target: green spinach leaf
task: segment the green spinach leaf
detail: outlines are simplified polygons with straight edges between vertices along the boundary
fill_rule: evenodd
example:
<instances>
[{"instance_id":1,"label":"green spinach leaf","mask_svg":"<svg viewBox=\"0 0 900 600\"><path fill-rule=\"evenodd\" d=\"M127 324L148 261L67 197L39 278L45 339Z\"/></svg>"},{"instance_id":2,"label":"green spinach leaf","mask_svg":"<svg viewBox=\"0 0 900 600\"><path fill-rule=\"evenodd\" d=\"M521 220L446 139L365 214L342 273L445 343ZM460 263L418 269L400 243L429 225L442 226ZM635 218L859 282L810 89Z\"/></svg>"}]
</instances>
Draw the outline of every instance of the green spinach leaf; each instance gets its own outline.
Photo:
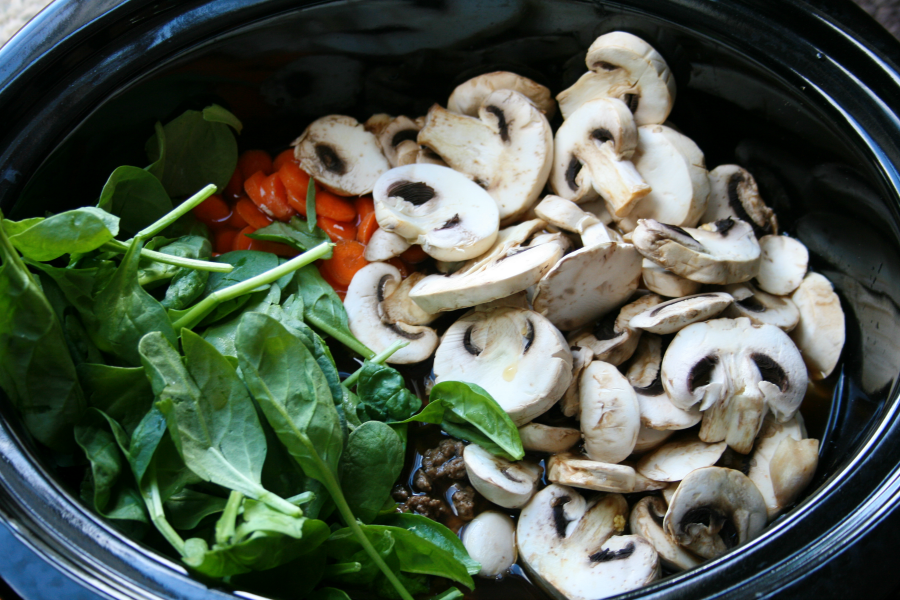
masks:
<instances>
[{"instance_id":1,"label":"green spinach leaf","mask_svg":"<svg viewBox=\"0 0 900 600\"><path fill-rule=\"evenodd\" d=\"M130 368L110 366L100 364L84 363L77 366L77 373L82 386L87 396L88 405L101 411L122 425L126 433L130 436L151 407L154 399L154 394L143 368L139 367Z\"/></svg>"},{"instance_id":2,"label":"green spinach leaf","mask_svg":"<svg viewBox=\"0 0 900 600\"><path fill-rule=\"evenodd\" d=\"M142 259L140 265L138 276L139 283L145 287L150 287L161 282L167 281L181 273L200 273L204 275L204 284L209 275L209 271L202 271L159 262L146 259ZM212 252L212 245L205 237L197 236L184 236L154 249L164 254L178 257L194 259L208 259ZM206 286L197 293L198 297Z\"/></svg>"},{"instance_id":3,"label":"green spinach leaf","mask_svg":"<svg viewBox=\"0 0 900 600\"><path fill-rule=\"evenodd\" d=\"M165 501L164 505L169 521L175 529L188 530L196 528L203 519L211 515L220 513L224 510L226 503L225 499L187 488L185 488Z\"/></svg>"},{"instance_id":4,"label":"green spinach leaf","mask_svg":"<svg viewBox=\"0 0 900 600\"><path fill-rule=\"evenodd\" d=\"M10 242L24 256L35 261L46 262L60 257L65 254L86 253L98 248L115 237L119 231L119 218L98 208L84 207L58 214L42 220L9 237Z\"/></svg>"},{"instance_id":5,"label":"green spinach leaf","mask_svg":"<svg viewBox=\"0 0 900 600\"><path fill-rule=\"evenodd\" d=\"M356 391L359 401L357 408L357 414L361 421L375 420L380 421L403 421L418 411L422 404L420 399L414 395L407 389L403 376L395 369L391 367L366 361L363 365L357 384Z\"/></svg>"},{"instance_id":6,"label":"green spinach leaf","mask_svg":"<svg viewBox=\"0 0 900 600\"><path fill-rule=\"evenodd\" d=\"M440 523L431 519L417 514L408 513L400 514L395 513L381 516L377 519L378 524L405 529L445 550L454 556L454 558L465 566L469 574L474 575L480 571L481 565L470 557L459 537L448 528Z\"/></svg>"},{"instance_id":7,"label":"green spinach leaf","mask_svg":"<svg viewBox=\"0 0 900 600\"><path fill-rule=\"evenodd\" d=\"M230 126L239 134L242 132L243 125L239 119L232 113L218 104L213 104L203 109L202 114L204 119L209 122L216 123L223 123Z\"/></svg>"},{"instance_id":8,"label":"green spinach leaf","mask_svg":"<svg viewBox=\"0 0 900 600\"><path fill-rule=\"evenodd\" d=\"M346 312L340 299L331 287L320 275L318 269L315 265L309 265L297 271L296 278L299 294L304 306L304 320L310 325L335 339L350 349L360 354L365 358L372 358L374 353L355 338L349 328Z\"/></svg>"},{"instance_id":9,"label":"green spinach leaf","mask_svg":"<svg viewBox=\"0 0 900 600\"><path fill-rule=\"evenodd\" d=\"M405 451L405 446L396 432L389 426L377 421L369 421L354 430L350 435L342 460L343 493L353 513L365 523L370 523L378 515L403 467Z\"/></svg>"},{"instance_id":10,"label":"green spinach leaf","mask_svg":"<svg viewBox=\"0 0 900 600\"><path fill-rule=\"evenodd\" d=\"M331 239L322 229L314 226L310 231L306 221L295 216L287 223L277 221L248 235L249 238L281 243L285 244L299 251L305 251ZM331 258L331 252L323 258Z\"/></svg>"},{"instance_id":11,"label":"green spinach leaf","mask_svg":"<svg viewBox=\"0 0 900 600\"><path fill-rule=\"evenodd\" d=\"M173 205L160 180L148 171L137 167L121 166L113 171L103 188L98 205L99 208L120 218L120 230L130 236L135 234L164 216L173 209Z\"/></svg>"}]
</instances>

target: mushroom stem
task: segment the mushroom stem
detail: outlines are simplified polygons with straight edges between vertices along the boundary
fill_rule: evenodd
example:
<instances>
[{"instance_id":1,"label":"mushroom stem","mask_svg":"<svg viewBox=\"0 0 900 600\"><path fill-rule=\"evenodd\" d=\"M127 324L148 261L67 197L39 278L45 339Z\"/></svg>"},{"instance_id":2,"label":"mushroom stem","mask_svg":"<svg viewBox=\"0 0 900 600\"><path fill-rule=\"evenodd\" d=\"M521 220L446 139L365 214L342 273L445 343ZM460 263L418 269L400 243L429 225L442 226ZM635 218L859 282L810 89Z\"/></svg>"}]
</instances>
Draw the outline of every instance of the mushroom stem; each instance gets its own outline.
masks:
<instances>
[{"instance_id":1,"label":"mushroom stem","mask_svg":"<svg viewBox=\"0 0 900 600\"><path fill-rule=\"evenodd\" d=\"M385 350L369 359L369 362L378 364L382 364L395 353L410 344L408 342L400 341L396 341ZM362 368L360 368L345 379L341 384L349 389L354 385L360 376Z\"/></svg>"}]
</instances>

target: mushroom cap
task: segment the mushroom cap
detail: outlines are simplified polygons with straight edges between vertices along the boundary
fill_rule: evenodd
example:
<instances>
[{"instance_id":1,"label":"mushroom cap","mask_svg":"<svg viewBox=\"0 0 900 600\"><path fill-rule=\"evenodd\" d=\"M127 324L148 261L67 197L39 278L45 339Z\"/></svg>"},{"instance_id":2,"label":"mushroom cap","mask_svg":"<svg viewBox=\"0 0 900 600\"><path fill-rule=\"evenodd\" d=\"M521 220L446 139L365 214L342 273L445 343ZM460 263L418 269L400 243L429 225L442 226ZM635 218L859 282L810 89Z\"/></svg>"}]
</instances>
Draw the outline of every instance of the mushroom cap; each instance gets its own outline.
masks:
<instances>
[{"instance_id":1,"label":"mushroom cap","mask_svg":"<svg viewBox=\"0 0 900 600\"><path fill-rule=\"evenodd\" d=\"M380 122L371 124L372 118L366 122L366 128L376 134L380 146L391 167L401 166L400 155L418 151L417 137L420 127L414 120L401 115L385 123Z\"/></svg>"},{"instance_id":2,"label":"mushroom cap","mask_svg":"<svg viewBox=\"0 0 900 600\"><path fill-rule=\"evenodd\" d=\"M678 275L697 282L722 285L747 281L757 274L760 258L760 248L750 225L742 221L727 219L705 225L698 229L685 228L661 223L652 219L640 219L631 239L639 252L645 257Z\"/></svg>"},{"instance_id":3,"label":"mushroom cap","mask_svg":"<svg viewBox=\"0 0 900 600\"><path fill-rule=\"evenodd\" d=\"M547 462L547 478L551 482L569 486L607 492L628 493L635 491L635 470L630 466L613 464L590 460L586 457L568 453L561 453L551 456Z\"/></svg>"},{"instance_id":4,"label":"mushroom cap","mask_svg":"<svg viewBox=\"0 0 900 600\"><path fill-rule=\"evenodd\" d=\"M656 481L675 482L683 480L690 472L703 467L707 467L715 465L727 447L725 441L712 444L701 441L695 432L685 432L668 441L658 448L642 456L635 468L643 476Z\"/></svg>"},{"instance_id":5,"label":"mushroom cap","mask_svg":"<svg viewBox=\"0 0 900 600\"><path fill-rule=\"evenodd\" d=\"M591 349L596 359L618 366L630 358L637 347L642 330L631 328L629 324L632 317L661 302L661 298L654 294L646 294L623 306L617 315L608 314L592 325L572 333L569 337L570 343Z\"/></svg>"},{"instance_id":6,"label":"mushroom cap","mask_svg":"<svg viewBox=\"0 0 900 600\"><path fill-rule=\"evenodd\" d=\"M709 292L674 299L660 304L632 318L629 326L662 335L674 333L693 323L706 320L717 315L733 302L732 295L722 292Z\"/></svg>"},{"instance_id":7,"label":"mushroom cap","mask_svg":"<svg viewBox=\"0 0 900 600\"><path fill-rule=\"evenodd\" d=\"M677 430L686 429L699 423L703 416L698 407L694 406L688 410L684 410L674 405L666 393L661 380L662 340L658 335L644 333L641 337L631 363L626 373L626 377L633 386L640 408L642 428L650 428L660 430ZM636 451L647 451L646 446L639 450L636 443Z\"/></svg>"},{"instance_id":8,"label":"mushroom cap","mask_svg":"<svg viewBox=\"0 0 900 600\"><path fill-rule=\"evenodd\" d=\"M760 491L766 504L768 519L772 520L797 498L810 482L815 472L818 461L818 440L807 439L799 411L793 418L783 423L778 422L772 415L766 415L749 462L750 466L747 475Z\"/></svg>"},{"instance_id":9,"label":"mushroom cap","mask_svg":"<svg viewBox=\"0 0 900 600\"><path fill-rule=\"evenodd\" d=\"M540 220L533 220L502 230L493 247L480 257L469 261L450 276L432 275L425 278L412 290L411 297L427 312L436 312L471 307L507 297L527 289L538 282L563 255L569 244L567 239L560 233L550 234L534 233L545 224Z\"/></svg>"},{"instance_id":10,"label":"mushroom cap","mask_svg":"<svg viewBox=\"0 0 900 600\"><path fill-rule=\"evenodd\" d=\"M533 422L518 428L523 447L527 451L545 452L553 454L567 451L582 440L581 430L567 427L555 427Z\"/></svg>"},{"instance_id":11,"label":"mushroom cap","mask_svg":"<svg viewBox=\"0 0 900 600\"><path fill-rule=\"evenodd\" d=\"M675 298L697 294L700 290L701 284L682 277L667 270L649 259L643 258L642 263L642 276L645 287L652 292L662 296Z\"/></svg>"},{"instance_id":12,"label":"mushroom cap","mask_svg":"<svg viewBox=\"0 0 900 600\"><path fill-rule=\"evenodd\" d=\"M584 438L585 453L593 460L609 463L617 463L628 457L633 451L640 426L640 409L632 386L614 365L600 361L594 361L583 370L580 377L581 415L581 427Z\"/></svg>"},{"instance_id":13,"label":"mushroom cap","mask_svg":"<svg viewBox=\"0 0 900 600\"><path fill-rule=\"evenodd\" d=\"M586 64L590 71L581 77L576 84L560 93L557 97L563 117L567 118L585 102L598 97L609 97L621 99L630 107L638 124L661 123L666 121L674 103L676 92L675 80L664 59L655 49L642 39L626 32L616 31L599 36L589 48L586 57Z\"/></svg>"},{"instance_id":14,"label":"mushroom cap","mask_svg":"<svg viewBox=\"0 0 900 600\"><path fill-rule=\"evenodd\" d=\"M554 195L546 195L534 208L535 215L551 225L567 231L571 231L582 235L588 228L601 222L597 216L585 210L583 206L579 206L570 200Z\"/></svg>"},{"instance_id":15,"label":"mushroom cap","mask_svg":"<svg viewBox=\"0 0 900 600\"><path fill-rule=\"evenodd\" d=\"M343 196L352 196L370 193L379 177L391 167L383 154L377 138L353 117L339 115L329 115L313 121L293 143L295 156L301 168L317 181L336 194Z\"/></svg>"},{"instance_id":16,"label":"mushroom cap","mask_svg":"<svg viewBox=\"0 0 900 600\"><path fill-rule=\"evenodd\" d=\"M663 519L667 511L667 504L663 499L655 496L647 496L639 500L632 509L629 521L631 531L649 541L657 551L662 566L671 571L687 570L700 564L702 559L675 543L665 532L662 526Z\"/></svg>"},{"instance_id":17,"label":"mushroom cap","mask_svg":"<svg viewBox=\"0 0 900 600\"><path fill-rule=\"evenodd\" d=\"M587 504L579 493L569 487L551 484L536 494L520 514L517 527L519 554L526 568L541 587L556 597L571 600L594 600L611 596L646 585L659 576L658 556L650 543L636 535L619 535L624 529L629 506L620 494L605 494Z\"/></svg>"},{"instance_id":18,"label":"mushroom cap","mask_svg":"<svg viewBox=\"0 0 900 600\"><path fill-rule=\"evenodd\" d=\"M731 548L755 538L766 525L766 506L761 494L751 480L739 471L717 467L705 467L691 472L679 484L669 505L664 521L664 528L677 542L705 558L713 558L721 555Z\"/></svg>"},{"instance_id":19,"label":"mushroom cap","mask_svg":"<svg viewBox=\"0 0 900 600\"><path fill-rule=\"evenodd\" d=\"M384 313L381 306L386 298L391 297L394 289L401 281L401 274L397 268L386 263L375 262L367 265L355 274L348 288L344 303L351 332L363 343L377 353L385 350L396 341L408 342L407 346L394 353L387 362L394 364L407 364L420 362L431 356L438 344L438 337L433 329L422 326L414 326L392 318ZM404 289L398 292L402 295L409 291Z\"/></svg>"},{"instance_id":20,"label":"mushroom cap","mask_svg":"<svg viewBox=\"0 0 900 600\"><path fill-rule=\"evenodd\" d=\"M716 442L726 439L729 446L744 454L748 453L767 410L771 410L780 420L787 420L795 414L804 396L807 385L806 369L799 350L782 330L770 325L755 325L745 318L733 319L717 319L691 325L680 331L670 343L662 362L662 382L673 404L685 410L699 402L701 411L705 411L700 436L706 442Z\"/></svg>"},{"instance_id":21,"label":"mushroom cap","mask_svg":"<svg viewBox=\"0 0 900 600\"><path fill-rule=\"evenodd\" d=\"M703 153L692 139L671 128L663 125L646 125L637 128L638 142L632 161L639 174L652 189L618 225L625 231L633 231L639 218L651 218L664 223L684 227L692 227L697 224L706 209L710 188Z\"/></svg>"},{"instance_id":22,"label":"mushroom cap","mask_svg":"<svg viewBox=\"0 0 900 600\"><path fill-rule=\"evenodd\" d=\"M451 94L447 103L447 109L460 114L472 116L477 116L480 108L486 98L492 93L498 90L513 90L525 96L533 103L550 119L554 117L556 110L556 104L548 88L532 80L512 72L504 71L495 71L474 77L457 86Z\"/></svg>"},{"instance_id":23,"label":"mushroom cap","mask_svg":"<svg viewBox=\"0 0 900 600\"><path fill-rule=\"evenodd\" d=\"M518 426L524 425L551 407L563 394L571 381L572 355L563 337L554 326L537 312L511 307L500 307L486 311L472 311L455 322L444 335L435 355L434 368L437 383L447 380L465 381L481 386L492 396Z\"/></svg>"},{"instance_id":24,"label":"mushroom cap","mask_svg":"<svg viewBox=\"0 0 900 600\"><path fill-rule=\"evenodd\" d=\"M809 371L809 377L814 380L823 379L830 375L836 366L845 341L845 318L839 299L828 279L817 273L810 272L790 298L799 310L800 317L797 326L791 331L790 336L800 350Z\"/></svg>"},{"instance_id":25,"label":"mushroom cap","mask_svg":"<svg viewBox=\"0 0 900 600\"><path fill-rule=\"evenodd\" d=\"M461 534L461 540L470 557L482 565L478 575L482 577L493 578L506 571L515 563L517 556L515 524L509 516L493 510L482 512L466 525Z\"/></svg>"},{"instance_id":26,"label":"mushroom cap","mask_svg":"<svg viewBox=\"0 0 900 600\"><path fill-rule=\"evenodd\" d=\"M573 359L572 381L560 401L560 408L564 415L568 417L577 417L580 413L580 396L579 392L580 388L580 374L583 369L593 361L593 353L590 348L577 346L571 346L570 349Z\"/></svg>"},{"instance_id":27,"label":"mushroom cap","mask_svg":"<svg viewBox=\"0 0 900 600\"><path fill-rule=\"evenodd\" d=\"M395 278L386 283L384 290L384 298L379 307L383 322L400 322L410 325L428 325L436 319L439 314L433 313L428 313L420 308L409 296L411 289L427 275L421 272L414 272L397 284Z\"/></svg>"},{"instance_id":28,"label":"mushroom cap","mask_svg":"<svg viewBox=\"0 0 900 600\"><path fill-rule=\"evenodd\" d=\"M547 272L537 285L532 302L535 311L544 315L561 330L568 331L593 321L623 304L636 290L640 279L640 256L631 244L609 242L579 249L565 256Z\"/></svg>"},{"instance_id":29,"label":"mushroom cap","mask_svg":"<svg viewBox=\"0 0 900 600\"><path fill-rule=\"evenodd\" d=\"M747 317L755 324L768 324L776 326L786 332L792 331L799 321L800 315L796 306L790 298L771 295L759 290L749 282L727 285L724 290L733 296L734 302L723 311L722 316L730 318Z\"/></svg>"},{"instance_id":30,"label":"mushroom cap","mask_svg":"<svg viewBox=\"0 0 900 600\"><path fill-rule=\"evenodd\" d=\"M465 447L463 455L467 474L472 485L479 493L493 503L506 508L518 508L524 506L536 492L543 470L540 466L526 461L513 462L492 454L486 450L474 444L470 444Z\"/></svg>"},{"instance_id":31,"label":"mushroom cap","mask_svg":"<svg viewBox=\"0 0 900 600\"><path fill-rule=\"evenodd\" d=\"M761 258L759 269L756 280L760 288L768 293L780 296L788 295L798 288L807 272L809 256L806 246L796 239L784 236L766 235L759 239Z\"/></svg>"},{"instance_id":32,"label":"mushroom cap","mask_svg":"<svg viewBox=\"0 0 900 600\"><path fill-rule=\"evenodd\" d=\"M411 247L411 244L404 238L395 233L386 230L379 227L373 233L364 251L364 258L370 262L385 261L396 256L398 256Z\"/></svg>"},{"instance_id":33,"label":"mushroom cap","mask_svg":"<svg viewBox=\"0 0 900 600\"><path fill-rule=\"evenodd\" d=\"M730 217L747 221L753 226L755 235L760 238L766 235L779 233L776 215L765 203L761 197L755 180L749 172L737 165L721 165L709 172L710 192L707 208L701 219L704 223L712 222Z\"/></svg>"},{"instance_id":34,"label":"mushroom cap","mask_svg":"<svg viewBox=\"0 0 900 600\"><path fill-rule=\"evenodd\" d=\"M477 118L459 114L435 105L429 110L425 124L418 136L418 143L432 149L452 168L474 179L496 201L502 222L510 222L528 210L543 190L550 172L553 155L553 135L546 117L527 97L513 90L503 89L490 93L483 101Z\"/></svg>"},{"instance_id":35,"label":"mushroom cap","mask_svg":"<svg viewBox=\"0 0 900 600\"><path fill-rule=\"evenodd\" d=\"M675 433L675 430L663 430L653 429L642 425L639 431L638 438L634 450L635 455L650 451L660 446L670 437Z\"/></svg>"},{"instance_id":36,"label":"mushroom cap","mask_svg":"<svg viewBox=\"0 0 900 600\"><path fill-rule=\"evenodd\" d=\"M630 161L636 147L637 135L633 119L627 107L620 100L600 98L586 103L564 121L557 131L554 144L550 185L558 196L577 202L586 197L585 186L591 186L606 202L616 216L627 215L638 200L650 193L650 187L643 179Z\"/></svg>"},{"instance_id":37,"label":"mushroom cap","mask_svg":"<svg viewBox=\"0 0 900 600\"><path fill-rule=\"evenodd\" d=\"M425 252L438 260L455 261L476 257L488 250L496 240L499 228L499 213L493 200L485 191L462 175L446 167L414 164L391 169L378 178L373 191L376 218L381 228L405 238L410 244L420 244Z\"/></svg>"}]
</instances>

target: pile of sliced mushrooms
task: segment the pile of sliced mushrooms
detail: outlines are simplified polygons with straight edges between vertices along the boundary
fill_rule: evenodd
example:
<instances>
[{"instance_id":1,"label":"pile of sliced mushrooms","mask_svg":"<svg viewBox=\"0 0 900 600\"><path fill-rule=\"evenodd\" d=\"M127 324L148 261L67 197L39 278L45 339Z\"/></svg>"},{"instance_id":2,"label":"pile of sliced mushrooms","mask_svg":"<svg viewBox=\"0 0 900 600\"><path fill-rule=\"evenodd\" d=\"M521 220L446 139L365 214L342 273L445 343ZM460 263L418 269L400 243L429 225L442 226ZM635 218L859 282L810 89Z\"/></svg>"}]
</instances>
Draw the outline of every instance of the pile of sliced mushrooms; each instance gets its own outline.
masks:
<instances>
[{"instance_id":1,"label":"pile of sliced mushrooms","mask_svg":"<svg viewBox=\"0 0 900 600\"><path fill-rule=\"evenodd\" d=\"M463 454L473 488L499 508L478 515L462 532L464 543L487 577L499 577L517 560L548 593L571 600L606 597L651 583L666 571L688 569L753 538L798 498L817 470L818 440L808 438L799 409L810 380L824 379L835 369L844 343L844 314L829 280L808 270L808 250L796 239L779 234L777 217L764 201L751 174L738 165L722 165L708 172L701 149L667 120L675 98L675 81L663 57L645 41L622 31L599 36L586 53L587 73L556 97L564 121L554 134L549 122L558 108L547 88L511 72L487 73L457 86L444 107L435 104L424 117L375 115L364 124L340 115L314 121L295 145L300 165L333 191L345 195L373 193L379 227L365 253L370 263L351 281L345 303L353 333L376 352L399 340L410 343L389 361L403 365L433 359L433 379L471 382L485 388L516 423L531 460L508 462L471 443ZM406 277L386 261L417 244L434 260L437 272ZM440 336L429 326L442 312L469 309ZM550 426L539 419L557 404L573 427Z\"/></svg>"}]
</instances>

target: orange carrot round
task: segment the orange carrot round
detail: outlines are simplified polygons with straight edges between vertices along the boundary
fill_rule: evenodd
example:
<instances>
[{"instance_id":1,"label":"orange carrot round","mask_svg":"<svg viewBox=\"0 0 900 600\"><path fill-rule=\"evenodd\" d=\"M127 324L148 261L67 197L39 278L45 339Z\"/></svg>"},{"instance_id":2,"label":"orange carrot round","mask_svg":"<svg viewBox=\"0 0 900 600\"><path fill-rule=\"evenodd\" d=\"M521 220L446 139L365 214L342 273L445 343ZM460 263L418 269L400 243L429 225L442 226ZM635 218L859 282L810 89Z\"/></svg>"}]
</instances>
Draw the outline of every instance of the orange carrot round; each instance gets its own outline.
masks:
<instances>
[{"instance_id":1,"label":"orange carrot round","mask_svg":"<svg viewBox=\"0 0 900 600\"><path fill-rule=\"evenodd\" d=\"M410 267L404 261L397 257L393 257L385 261L385 262L394 266L399 270L402 278L408 277L411 271Z\"/></svg>"},{"instance_id":2,"label":"orange carrot round","mask_svg":"<svg viewBox=\"0 0 900 600\"><path fill-rule=\"evenodd\" d=\"M327 190L322 189L317 191L316 196L316 211L318 215L330 218L337 221L350 222L354 221L357 215L354 205L351 201L338 196Z\"/></svg>"},{"instance_id":3,"label":"orange carrot round","mask_svg":"<svg viewBox=\"0 0 900 600\"><path fill-rule=\"evenodd\" d=\"M357 232L357 237L358 241L365 245L367 245L375 231L378 229L378 224L374 212L370 212L360 223Z\"/></svg>"},{"instance_id":4,"label":"orange carrot round","mask_svg":"<svg viewBox=\"0 0 900 600\"><path fill-rule=\"evenodd\" d=\"M273 162L273 167L274 171L280 171L283 165L290 162L291 163L297 164L297 161L294 155L294 148L289 148L279 153Z\"/></svg>"},{"instance_id":5,"label":"orange carrot round","mask_svg":"<svg viewBox=\"0 0 900 600\"><path fill-rule=\"evenodd\" d=\"M286 192L283 184L277 173L267 177L262 171L258 171L244 181L244 187L247 194L256 206L264 213L271 218L286 221L296 213L287 202Z\"/></svg>"},{"instance_id":6,"label":"orange carrot round","mask_svg":"<svg viewBox=\"0 0 900 600\"><path fill-rule=\"evenodd\" d=\"M228 218L231 212L231 210L226 202L218 195L212 195L197 206L192 209L194 216L201 221L209 225Z\"/></svg>"},{"instance_id":7,"label":"orange carrot round","mask_svg":"<svg viewBox=\"0 0 900 600\"><path fill-rule=\"evenodd\" d=\"M248 197L243 197L235 204L235 212L239 214L241 218L245 220L247 224L255 229L263 228L271 224L273 220L261 212L253 202Z\"/></svg>"},{"instance_id":8,"label":"orange carrot round","mask_svg":"<svg viewBox=\"0 0 900 600\"><path fill-rule=\"evenodd\" d=\"M240 169L236 167L229 181L224 190L223 195L226 200L233 203L243 194L243 182L244 178Z\"/></svg>"},{"instance_id":9,"label":"orange carrot round","mask_svg":"<svg viewBox=\"0 0 900 600\"><path fill-rule=\"evenodd\" d=\"M230 228L222 228L215 232L214 239L216 253L225 253L230 251L234 248L235 239L240 232L239 230Z\"/></svg>"},{"instance_id":10,"label":"orange carrot round","mask_svg":"<svg viewBox=\"0 0 900 600\"><path fill-rule=\"evenodd\" d=\"M257 230L251 226L248 226L237 234L234 240L232 249L235 251L242 250L248 250L253 240L246 235Z\"/></svg>"},{"instance_id":11,"label":"orange carrot round","mask_svg":"<svg viewBox=\"0 0 900 600\"><path fill-rule=\"evenodd\" d=\"M405 262L409 264L417 264L429 258L420 245L414 245L400 255L400 258Z\"/></svg>"},{"instance_id":12,"label":"orange carrot round","mask_svg":"<svg viewBox=\"0 0 900 600\"><path fill-rule=\"evenodd\" d=\"M370 197L359 197L354 200L354 205L357 211L358 223L361 223L366 216L374 211L374 200Z\"/></svg>"},{"instance_id":13,"label":"orange carrot round","mask_svg":"<svg viewBox=\"0 0 900 600\"><path fill-rule=\"evenodd\" d=\"M320 261L318 267L321 276L334 290L341 300L344 301L348 287L339 283L335 280L332 277L328 271Z\"/></svg>"},{"instance_id":14,"label":"orange carrot round","mask_svg":"<svg viewBox=\"0 0 900 600\"><path fill-rule=\"evenodd\" d=\"M240 230L248 226L249 224L243 216L238 212L236 203L231 214L224 224L232 228ZM247 200L252 206L252 201ZM253 205L254 210L255 209L255 205Z\"/></svg>"},{"instance_id":15,"label":"orange carrot round","mask_svg":"<svg viewBox=\"0 0 900 600\"><path fill-rule=\"evenodd\" d=\"M342 286L349 286L354 275L368 263L364 257L365 246L354 240L341 240L334 245L332 258L322 261L320 270L326 271L331 279Z\"/></svg>"},{"instance_id":16,"label":"orange carrot round","mask_svg":"<svg viewBox=\"0 0 900 600\"><path fill-rule=\"evenodd\" d=\"M332 241L336 242L342 240L355 240L357 235L357 229L355 225L351 223L336 221L327 217L321 216L317 218L317 225L328 234Z\"/></svg>"},{"instance_id":17,"label":"orange carrot round","mask_svg":"<svg viewBox=\"0 0 900 600\"><path fill-rule=\"evenodd\" d=\"M241 154L238 160L238 167L242 174L244 181L258 171L262 171L266 176L274 173L273 162L270 155L266 152L262 150L247 150Z\"/></svg>"}]
</instances>

